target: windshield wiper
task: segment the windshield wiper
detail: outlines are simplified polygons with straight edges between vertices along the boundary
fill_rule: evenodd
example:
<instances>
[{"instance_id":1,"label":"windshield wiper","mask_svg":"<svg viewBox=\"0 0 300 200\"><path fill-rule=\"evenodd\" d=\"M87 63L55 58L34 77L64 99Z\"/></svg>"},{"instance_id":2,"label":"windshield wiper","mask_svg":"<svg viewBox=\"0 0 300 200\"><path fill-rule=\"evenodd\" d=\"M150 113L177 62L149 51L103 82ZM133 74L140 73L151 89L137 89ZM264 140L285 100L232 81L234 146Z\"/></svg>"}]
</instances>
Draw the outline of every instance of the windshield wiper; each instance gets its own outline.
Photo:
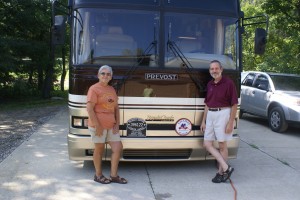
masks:
<instances>
[{"instance_id":1,"label":"windshield wiper","mask_svg":"<svg viewBox=\"0 0 300 200\"><path fill-rule=\"evenodd\" d=\"M179 57L182 62L182 66L188 74L199 90L199 91L203 91L205 88L205 87L201 82L197 75L192 71L193 67L192 65L185 56L177 45L174 41L168 40L167 43L168 48L172 51L175 56Z\"/></svg>"},{"instance_id":2,"label":"windshield wiper","mask_svg":"<svg viewBox=\"0 0 300 200\"><path fill-rule=\"evenodd\" d=\"M116 83L116 88L115 88L117 92L121 89L125 82L131 77L133 73L143 61L146 57L151 51L154 47L156 52L157 41L155 39L154 41L150 43L141 56L141 58L139 58L139 61L130 67L130 68L126 73L121 80ZM155 55L156 57L156 54Z\"/></svg>"}]
</instances>

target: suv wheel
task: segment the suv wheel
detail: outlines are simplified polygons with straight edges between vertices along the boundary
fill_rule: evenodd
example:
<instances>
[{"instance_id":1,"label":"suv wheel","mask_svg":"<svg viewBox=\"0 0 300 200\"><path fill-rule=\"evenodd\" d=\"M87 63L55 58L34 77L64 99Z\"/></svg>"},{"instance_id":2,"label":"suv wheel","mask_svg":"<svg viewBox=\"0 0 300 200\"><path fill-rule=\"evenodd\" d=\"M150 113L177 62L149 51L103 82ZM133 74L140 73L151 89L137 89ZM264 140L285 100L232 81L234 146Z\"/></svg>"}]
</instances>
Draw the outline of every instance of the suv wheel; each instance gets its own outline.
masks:
<instances>
[{"instance_id":1,"label":"suv wheel","mask_svg":"<svg viewBox=\"0 0 300 200\"><path fill-rule=\"evenodd\" d=\"M288 125L285 119L284 113L281 107L273 107L270 112L268 117L269 123L269 125L272 131L277 132L283 132L287 130L288 126Z\"/></svg>"},{"instance_id":2,"label":"suv wheel","mask_svg":"<svg viewBox=\"0 0 300 200\"><path fill-rule=\"evenodd\" d=\"M244 113L243 109L242 111L241 109L239 113L239 118L243 118L242 117Z\"/></svg>"}]
</instances>

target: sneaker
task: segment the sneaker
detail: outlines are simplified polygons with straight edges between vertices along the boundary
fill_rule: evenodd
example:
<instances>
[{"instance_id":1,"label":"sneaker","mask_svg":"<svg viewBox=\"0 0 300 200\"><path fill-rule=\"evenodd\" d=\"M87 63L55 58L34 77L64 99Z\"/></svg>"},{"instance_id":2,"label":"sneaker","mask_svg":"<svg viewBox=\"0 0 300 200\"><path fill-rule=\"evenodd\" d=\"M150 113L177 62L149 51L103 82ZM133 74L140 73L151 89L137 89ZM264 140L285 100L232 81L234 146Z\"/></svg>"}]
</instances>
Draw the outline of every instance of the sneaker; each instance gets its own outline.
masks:
<instances>
[{"instance_id":1,"label":"sneaker","mask_svg":"<svg viewBox=\"0 0 300 200\"><path fill-rule=\"evenodd\" d=\"M218 173L216 175L212 180L213 183L219 183L223 182L224 178L222 177L224 176Z\"/></svg>"},{"instance_id":2,"label":"sneaker","mask_svg":"<svg viewBox=\"0 0 300 200\"><path fill-rule=\"evenodd\" d=\"M232 173L234 170L234 168L229 165L228 164L228 168L223 174L223 178L222 182L226 182L230 177Z\"/></svg>"}]
</instances>

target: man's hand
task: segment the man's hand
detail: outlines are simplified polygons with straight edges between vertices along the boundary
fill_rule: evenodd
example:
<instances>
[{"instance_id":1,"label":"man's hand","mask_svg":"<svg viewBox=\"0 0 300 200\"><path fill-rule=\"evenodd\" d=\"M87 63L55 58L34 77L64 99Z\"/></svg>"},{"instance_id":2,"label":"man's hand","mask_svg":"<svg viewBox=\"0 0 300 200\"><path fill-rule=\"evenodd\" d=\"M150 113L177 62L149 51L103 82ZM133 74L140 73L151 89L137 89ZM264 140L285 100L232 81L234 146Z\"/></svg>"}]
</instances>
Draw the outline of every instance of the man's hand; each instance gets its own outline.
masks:
<instances>
[{"instance_id":1,"label":"man's hand","mask_svg":"<svg viewBox=\"0 0 300 200\"><path fill-rule=\"evenodd\" d=\"M226 133L227 134L231 134L233 131L234 127L234 123L232 122L228 122L226 126L225 134Z\"/></svg>"},{"instance_id":2,"label":"man's hand","mask_svg":"<svg viewBox=\"0 0 300 200\"><path fill-rule=\"evenodd\" d=\"M202 122L201 124L200 131L203 132L205 131L206 127L206 126L205 122Z\"/></svg>"}]
</instances>

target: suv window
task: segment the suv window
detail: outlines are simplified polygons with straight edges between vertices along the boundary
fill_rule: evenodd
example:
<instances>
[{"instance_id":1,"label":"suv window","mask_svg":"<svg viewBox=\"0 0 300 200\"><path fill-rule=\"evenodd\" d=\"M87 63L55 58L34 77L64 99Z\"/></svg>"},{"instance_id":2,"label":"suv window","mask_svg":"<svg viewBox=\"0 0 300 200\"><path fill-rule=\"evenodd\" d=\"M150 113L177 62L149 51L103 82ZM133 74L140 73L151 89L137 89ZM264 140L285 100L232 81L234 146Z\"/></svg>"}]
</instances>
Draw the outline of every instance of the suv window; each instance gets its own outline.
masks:
<instances>
[{"instance_id":1,"label":"suv window","mask_svg":"<svg viewBox=\"0 0 300 200\"><path fill-rule=\"evenodd\" d=\"M242 85L248 86L252 86L255 76L255 74L248 74L242 83Z\"/></svg>"},{"instance_id":2,"label":"suv window","mask_svg":"<svg viewBox=\"0 0 300 200\"><path fill-rule=\"evenodd\" d=\"M259 75L255 81L254 83L254 87L259 88L257 89L267 90L269 86L269 82L266 76L262 75Z\"/></svg>"},{"instance_id":3,"label":"suv window","mask_svg":"<svg viewBox=\"0 0 300 200\"><path fill-rule=\"evenodd\" d=\"M284 75L271 75L272 81L273 79L274 86L276 90L296 91L299 91L300 81L300 76L296 76L288 75L290 76Z\"/></svg>"}]
</instances>

